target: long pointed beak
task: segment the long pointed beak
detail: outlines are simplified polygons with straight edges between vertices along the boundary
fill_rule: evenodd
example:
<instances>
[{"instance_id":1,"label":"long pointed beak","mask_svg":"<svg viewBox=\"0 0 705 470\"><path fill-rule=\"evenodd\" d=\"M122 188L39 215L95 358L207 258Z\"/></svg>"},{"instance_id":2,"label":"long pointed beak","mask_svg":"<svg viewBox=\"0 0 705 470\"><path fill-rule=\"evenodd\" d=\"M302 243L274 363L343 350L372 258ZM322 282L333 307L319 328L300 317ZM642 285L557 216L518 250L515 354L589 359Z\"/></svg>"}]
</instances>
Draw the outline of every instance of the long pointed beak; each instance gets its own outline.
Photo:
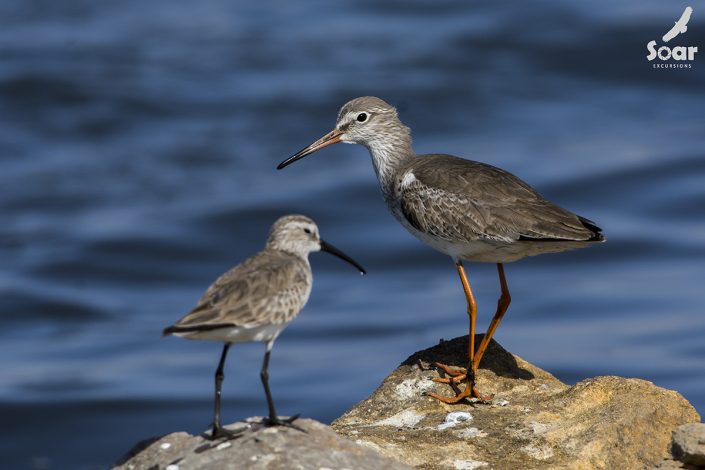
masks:
<instances>
[{"instance_id":1,"label":"long pointed beak","mask_svg":"<svg viewBox=\"0 0 705 470\"><path fill-rule=\"evenodd\" d=\"M354 266L359 270L362 275L365 275L366 273L365 269L358 263L350 257L332 245L328 243L323 240L320 240L320 244L321 250L329 253L338 257Z\"/></svg>"},{"instance_id":2,"label":"long pointed beak","mask_svg":"<svg viewBox=\"0 0 705 470\"><path fill-rule=\"evenodd\" d=\"M276 168L280 170L292 163L327 146L341 142L343 132L337 129L333 129L332 131L308 146L282 162Z\"/></svg>"}]
</instances>

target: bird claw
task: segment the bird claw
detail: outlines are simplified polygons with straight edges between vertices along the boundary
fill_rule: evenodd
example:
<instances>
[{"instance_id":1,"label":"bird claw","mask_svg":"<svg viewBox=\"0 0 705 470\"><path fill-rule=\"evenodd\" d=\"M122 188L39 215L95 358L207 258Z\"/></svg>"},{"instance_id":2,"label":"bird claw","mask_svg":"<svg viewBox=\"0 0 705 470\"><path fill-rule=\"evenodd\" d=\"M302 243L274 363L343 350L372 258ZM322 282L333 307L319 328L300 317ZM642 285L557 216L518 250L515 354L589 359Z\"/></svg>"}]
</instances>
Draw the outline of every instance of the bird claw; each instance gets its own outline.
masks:
<instances>
[{"instance_id":1,"label":"bird claw","mask_svg":"<svg viewBox=\"0 0 705 470\"><path fill-rule=\"evenodd\" d=\"M456 388L457 392L455 396L451 397L442 396L433 392L426 392L426 395L447 404L456 404L467 398L476 398L483 403L487 403L491 401L494 395L482 395L473 384L467 384L464 390L461 391Z\"/></svg>"},{"instance_id":2,"label":"bird claw","mask_svg":"<svg viewBox=\"0 0 705 470\"><path fill-rule=\"evenodd\" d=\"M249 426L234 430L227 429L220 426L214 426L212 429L210 439L213 440L224 438L226 440L235 439L241 436L249 427Z\"/></svg>"},{"instance_id":3,"label":"bird claw","mask_svg":"<svg viewBox=\"0 0 705 470\"><path fill-rule=\"evenodd\" d=\"M465 379L467 377L464 375L456 377L443 377L433 378L431 379L433 382L445 384L455 384L459 383Z\"/></svg>"},{"instance_id":4,"label":"bird claw","mask_svg":"<svg viewBox=\"0 0 705 470\"><path fill-rule=\"evenodd\" d=\"M476 398L483 402L489 402L493 397L493 395L487 395L483 396L477 389L474 384L474 373L469 378L466 368L457 367L453 367L440 363L434 363L433 366L439 369L449 376L430 379L434 382L448 384L456 391L456 395L452 397L448 397L437 394L433 392L427 392L426 395L436 399L447 404L455 404L467 398ZM465 389L461 391L456 384L465 381L466 385Z\"/></svg>"},{"instance_id":5,"label":"bird claw","mask_svg":"<svg viewBox=\"0 0 705 470\"><path fill-rule=\"evenodd\" d=\"M472 387L468 385L465 390L456 394L454 397L448 397L437 394L433 392L426 392L426 395L447 404L456 404L466 398L470 397L471 393L468 392Z\"/></svg>"},{"instance_id":6,"label":"bird claw","mask_svg":"<svg viewBox=\"0 0 705 470\"><path fill-rule=\"evenodd\" d=\"M448 366L448 365L436 362L433 366L440 369L448 375L452 377L457 377L461 376L465 377L467 373L467 368Z\"/></svg>"},{"instance_id":7,"label":"bird claw","mask_svg":"<svg viewBox=\"0 0 705 470\"><path fill-rule=\"evenodd\" d=\"M291 417L285 419L278 417L264 417L263 424L268 427L271 426L282 426L291 428L306 433L308 432L298 426L294 425L293 422L297 420L300 415L298 414Z\"/></svg>"}]
</instances>

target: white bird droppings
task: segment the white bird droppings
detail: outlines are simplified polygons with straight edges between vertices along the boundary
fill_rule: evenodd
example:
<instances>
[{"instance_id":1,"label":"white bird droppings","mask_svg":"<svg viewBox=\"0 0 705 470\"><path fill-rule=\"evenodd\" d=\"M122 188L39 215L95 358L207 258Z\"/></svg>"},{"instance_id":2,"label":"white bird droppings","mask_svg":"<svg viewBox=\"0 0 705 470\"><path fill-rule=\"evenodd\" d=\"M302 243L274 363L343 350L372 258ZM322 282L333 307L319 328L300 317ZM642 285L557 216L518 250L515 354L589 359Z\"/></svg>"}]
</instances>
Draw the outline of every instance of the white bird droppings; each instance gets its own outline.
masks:
<instances>
[{"instance_id":1,"label":"white bird droppings","mask_svg":"<svg viewBox=\"0 0 705 470\"><path fill-rule=\"evenodd\" d=\"M166 465L165 470L179 470L179 466L175 464L171 464L167 466Z\"/></svg>"},{"instance_id":2,"label":"white bird droppings","mask_svg":"<svg viewBox=\"0 0 705 470\"><path fill-rule=\"evenodd\" d=\"M465 422L470 422L473 418L471 414L466 412L455 411L457 412L452 412L447 415L443 423L437 426L437 430L443 430L448 428L453 427L460 423Z\"/></svg>"},{"instance_id":3,"label":"white bird droppings","mask_svg":"<svg viewBox=\"0 0 705 470\"><path fill-rule=\"evenodd\" d=\"M407 379L404 380L396 386L395 391L396 397L400 400L407 400L415 397L432 388L433 386L433 382L426 380Z\"/></svg>"},{"instance_id":4,"label":"white bird droppings","mask_svg":"<svg viewBox=\"0 0 705 470\"><path fill-rule=\"evenodd\" d=\"M232 446L232 443L228 441L227 441L219 444L216 448L216 450L222 450L228 448Z\"/></svg>"},{"instance_id":5,"label":"white bird droppings","mask_svg":"<svg viewBox=\"0 0 705 470\"><path fill-rule=\"evenodd\" d=\"M455 460L453 463L454 468L457 470L473 470L481 467L485 467L489 465L487 462L472 460Z\"/></svg>"},{"instance_id":6,"label":"white bird droppings","mask_svg":"<svg viewBox=\"0 0 705 470\"><path fill-rule=\"evenodd\" d=\"M424 415L420 415L411 410L405 410L388 418L375 422L372 426L384 426L407 427L413 427L420 421L424 418Z\"/></svg>"},{"instance_id":7,"label":"white bird droppings","mask_svg":"<svg viewBox=\"0 0 705 470\"><path fill-rule=\"evenodd\" d=\"M162 450L166 450L170 448L171 447L171 443L167 442L165 442L161 444L160 447Z\"/></svg>"}]
</instances>

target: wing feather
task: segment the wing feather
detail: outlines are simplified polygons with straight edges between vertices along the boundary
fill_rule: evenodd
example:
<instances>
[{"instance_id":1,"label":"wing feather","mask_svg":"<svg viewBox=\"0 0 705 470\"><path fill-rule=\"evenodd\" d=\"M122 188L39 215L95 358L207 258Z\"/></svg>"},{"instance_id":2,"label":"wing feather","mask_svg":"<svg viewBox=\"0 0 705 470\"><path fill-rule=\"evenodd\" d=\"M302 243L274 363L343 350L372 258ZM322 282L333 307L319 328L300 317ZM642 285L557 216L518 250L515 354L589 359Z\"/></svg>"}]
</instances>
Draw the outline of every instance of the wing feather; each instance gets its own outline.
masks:
<instances>
[{"instance_id":1,"label":"wing feather","mask_svg":"<svg viewBox=\"0 0 705 470\"><path fill-rule=\"evenodd\" d=\"M204 330L233 326L252 327L267 323L283 323L298 313L307 299L307 291L310 287L305 262L292 255L282 252L261 252L220 276L207 290L194 309L169 328L165 332Z\"/></svg>"},{"instance_id":2,"label":"wing feather","mask_svg":"<svg viewBox=\"0 0 705 470\"><path fill-rule=\"evenodd\" d=\"M512 174L490 165L462 159L448 155L423 155L411 163L401 174L400 179L406 178L404 185L397 185L401 212L411 226L430 235L449 241L472 241L480 239L503 242L511 242L519 240L585 241L598 239L600 229L586 220L548 201L527 184ZM407 176L411 171L413 178Z\"/></svg>"}]
</instances>

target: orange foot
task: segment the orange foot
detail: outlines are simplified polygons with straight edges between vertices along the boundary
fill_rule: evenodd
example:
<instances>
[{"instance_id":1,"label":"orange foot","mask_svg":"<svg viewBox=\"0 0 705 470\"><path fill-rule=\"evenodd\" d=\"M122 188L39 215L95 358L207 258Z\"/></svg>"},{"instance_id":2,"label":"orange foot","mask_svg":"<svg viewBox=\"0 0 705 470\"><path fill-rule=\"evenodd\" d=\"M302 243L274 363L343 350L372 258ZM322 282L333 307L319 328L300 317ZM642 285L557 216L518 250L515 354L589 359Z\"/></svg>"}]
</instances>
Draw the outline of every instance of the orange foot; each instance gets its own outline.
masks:
<instances>
[{"instance_id":1,"label":"orange foot","mask_svg":"<svg viewBox=\"0 0 705 470\"><path fill-rule=\"evenodd\" d=\"M433 366L443 371L443 372L450 377L439 378L441 377L432 379L434 382L451 384L452 383L457 383L461 382L467 378L467 369L458 367L453 367L440 363L434 363Z\"/></svg>"},{"instance_id":2,"label":"orange foot","mask_svg":"<svg viewBox=\"0 0 705 470\"><path fill-rule=\"evenodd\" d=\"M484 402L490 401L494 395L489 395L483 396L475 386L475 385L468 380L467 369L463 368L455 368L439 363L434 363L434 366L446 373L449 377L443 378L437 378L431 379L435 382L449 384L457 394L453 397L447 397L431 392L425 393L431 397L448 404L455 404L467 398L472 397L477 398ZM463 381L467 382L465 388L461 392L457 384Z\"/></svg>"}]
</instances>

